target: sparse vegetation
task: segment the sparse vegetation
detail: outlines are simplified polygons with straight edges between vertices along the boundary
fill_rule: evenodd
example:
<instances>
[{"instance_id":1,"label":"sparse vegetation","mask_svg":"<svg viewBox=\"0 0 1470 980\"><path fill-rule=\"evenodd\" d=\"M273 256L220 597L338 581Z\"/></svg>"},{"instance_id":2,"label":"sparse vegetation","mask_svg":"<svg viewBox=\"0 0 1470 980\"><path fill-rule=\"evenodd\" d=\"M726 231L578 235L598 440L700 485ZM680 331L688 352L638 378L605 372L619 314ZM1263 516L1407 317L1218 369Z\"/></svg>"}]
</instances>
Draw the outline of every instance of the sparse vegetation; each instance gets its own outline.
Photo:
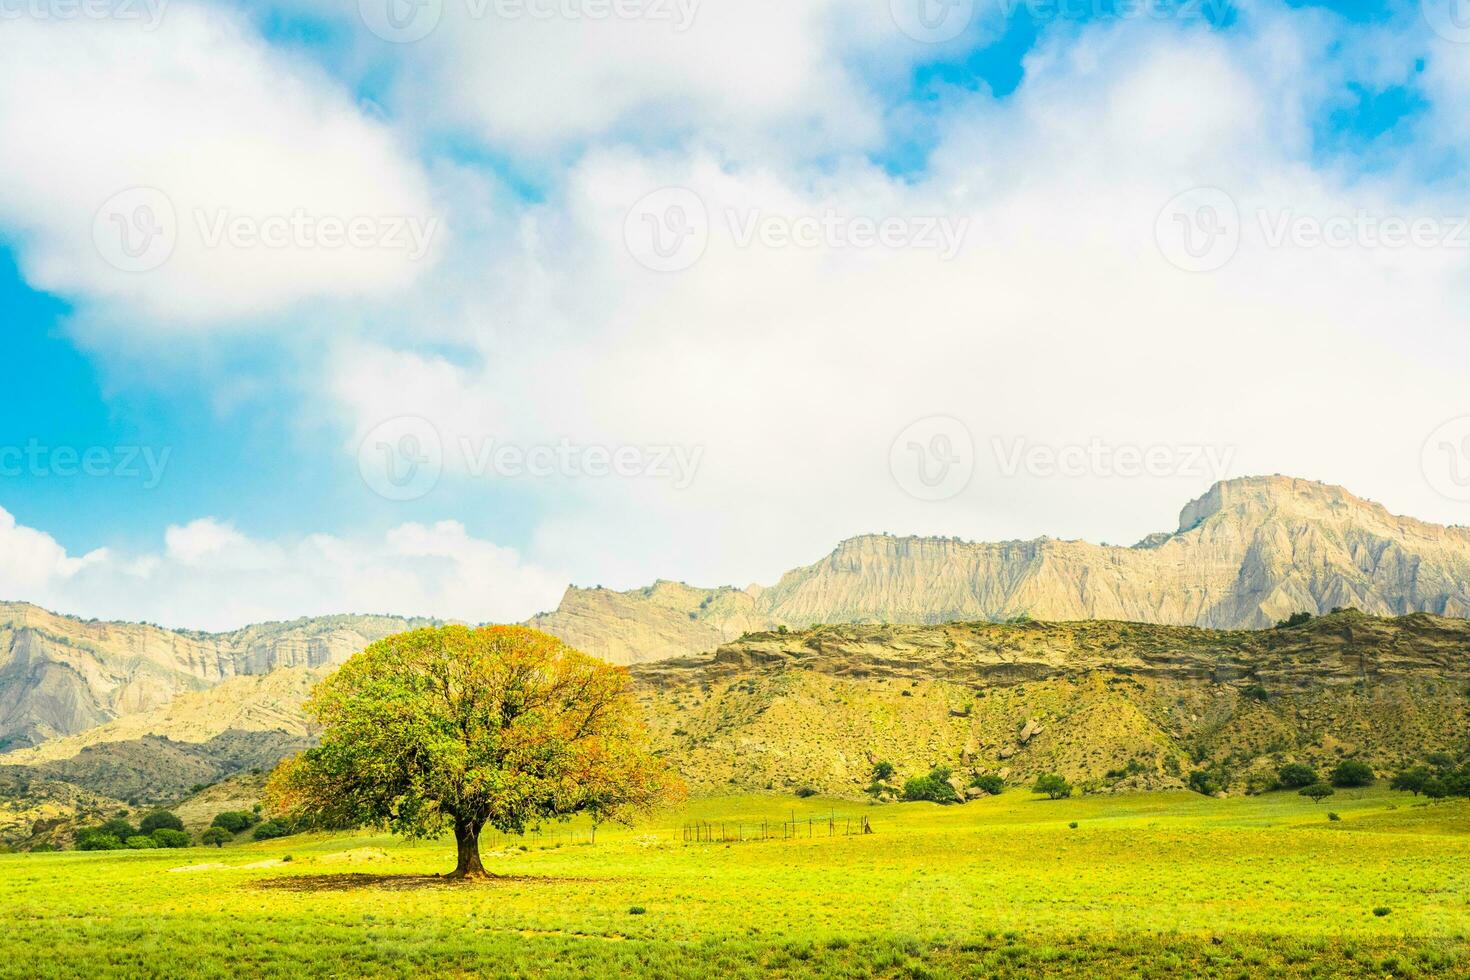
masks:
<instances>
[{"instance_id":1,"label":"sparse vegetation","mask_svg":"<svg viewBox=\"0 0 1470 980\"><path fill-rule=\"evenodd\" d=\"M904 784L903 799L910 801L925 801L946 804L958 802L959 797L950 781L952 771L943 766L932 769L927 775L910 779Z\"/></svg>"},{"instance_id":2,"label":"sparse vegetation","mask_svg":"<svg viewBox=\"0 0 1470 980\"><path fill-rule=\"evenodd\" d=\"M1034 785L1032 791L1039 794L1044 794L1054 801L1072 796L1073 786L1059 774L1044 774L1039 776Z\"/></svg>"},{"instance_id":3,"label":"sparse vegetation","mask_svg":"<svg viewBox=\"0 0 1470 980\"><path fill-rule=\"evenodd\" d=\"M1314 803L1319 803L1323 800L1335 794L1335 790L1331 786L1324 783L1317 783L1301 789L1299 795L1312 799Z\"/></svg>"},{"instance_id":4,"label":"sparse vegetation","mask_svg":"<svg viewBox=\"0 0 1470 980\"><path fill-rule=\"evenodd\" d=\"M1371 768L1359 760L1350 759L1342 761L1334 770L1330 780L1332 785L1339 788L1355 788L1369 786L1374 782L1374 774Z\"/></svg>"}]
</instances>

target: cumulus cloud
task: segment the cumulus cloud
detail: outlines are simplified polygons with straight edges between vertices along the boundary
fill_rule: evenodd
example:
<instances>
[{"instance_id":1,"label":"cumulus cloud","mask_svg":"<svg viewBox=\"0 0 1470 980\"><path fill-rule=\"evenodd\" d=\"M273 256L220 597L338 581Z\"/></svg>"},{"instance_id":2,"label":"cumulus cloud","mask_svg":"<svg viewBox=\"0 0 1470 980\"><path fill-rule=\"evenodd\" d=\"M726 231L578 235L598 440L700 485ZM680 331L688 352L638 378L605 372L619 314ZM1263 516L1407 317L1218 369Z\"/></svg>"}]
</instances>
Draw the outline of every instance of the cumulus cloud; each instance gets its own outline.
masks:
<instances>
[{"instance_id":1,"label":"cumulus cloud","mask_svg":"<svg viewBox=\"0 0 1470 980\"><path fill-rule=\"evenodd\" d=\"M430 616L471 622L518 621L557 603L565 580L525 561L517 552L471 536L461 523L403 524L378 537L343 537L321 534L286 540L263 540L249 537L227 523L209 517L166 529L162 551L128 556L104 550L73 557L46 532L17 524L12 515L0 508L0 594L9 600L30 601L58 611L98 617L149 620L173 627L224 630L259 621L348 612Z\"/></svg>"},{"instance_id":2,"label":"cumulus cloud","mask_svg":"<svg viewBox=\"0 0 1470 980\"><path fill-rule=\"evenodd\" d=\"M1405 361L1386 324L1438 349L1465 350L1454 305L1464 300L1463 250L1350 242L1343 246L1275 239L1282 222L1454 214L1456 200L1387 175L1356 175L1314 162L1310 126L1326 80L1304 88L1296 79L1343 70L1329 63L1336 39L1319 16L1286 13L1233 35L1156 23L1093 27L1041 47L1028 61L1026 83L1005 102L977 94L951 105L927 171L901 179L855 155L809 167L788 161L740 162L702 145L653 153L624 147L588 151L547 201L526 210L519 252L501 260L537 288L497 292L482 318L446 327L456 338L486 338L473 356L410 354L389 344L362 344L338 362L332 391L354 430L403 413L433 419L450 447L462 437L702 447L698 478L682 491L657 480L538 479L509 484L554 505L538 526L533 554L582 580L634 584L660 574L707 582L769 580L787 566L815 559L846 534L882 530L994 538L1049 534L1127 542L1172 525L1179 506L1218 478L1276 471L1337 482L1426 518L1455 521L1455 505L1435 493L1419 469L1423 439L1444 419L1463 412L1448 367ZM961 419L974 440L975 477L965 491L939 504L918 498L889 472L894 441L911 423L934 415ZM664 187L690 191L678 218L707 217L707 242L686 268L649 270L628 245L630 207ZM1217 269L1190 271L1167 206L1179 193L1202 187L1223 191L1238 244ZM1071 478L1005 466L1013 447L1084 448L1098 441L1111 450L1165 449L1173 462L1161 476L1122 477L1095 465ZM957 255L903 241L894 247L853 245L853 220L893 218L912 236L942 218L966 229ZM1423 384L1382 399L1385 378L1411 369ZM746 234L768 220L780 235Z\"/></svg>"},{"instance_id":3,"label":"cumulus cloud","mask_svg":"<svg viewBox=\"0 0 1470 980\"><path fill-rule=\"evenodd\" d=\"M7 18L0 33L0 157L6 161L0 188L0 221L16 232L22 270L32 286L104 308L112 319L194 326L254 322L311 299L381 297L403 289L428 268L447 237L424 173L388 126L365 115L340 86L307 61L269 46L240 17L211 5L170 5L154 29L118 18Z\"/></svg>"}]
</instances>

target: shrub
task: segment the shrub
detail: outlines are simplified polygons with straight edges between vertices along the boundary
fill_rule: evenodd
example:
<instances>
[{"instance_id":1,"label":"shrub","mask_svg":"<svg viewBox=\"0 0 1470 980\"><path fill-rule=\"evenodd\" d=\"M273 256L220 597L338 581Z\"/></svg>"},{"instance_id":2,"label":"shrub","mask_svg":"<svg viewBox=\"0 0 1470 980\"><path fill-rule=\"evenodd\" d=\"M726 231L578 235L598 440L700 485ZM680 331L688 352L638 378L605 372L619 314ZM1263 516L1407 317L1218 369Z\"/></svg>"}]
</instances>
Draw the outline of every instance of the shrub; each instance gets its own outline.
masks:
<instances>
[{"instance_id":1,"label":"shrub","mask_svg":"<svg viewBox=\"0 0 1470 980\"><path fill-rule=\"evenodd\" d=\"M1423 783L1422 792L1427 798L1436 800L1444 798L1449 795L1448 788L1443 781L1436 777L1431 777Z\"/></svg>"},{"instance_id":2,"label":"shrub","mask_svg":"<svg viewBox=\"0 0 1470 980\"><path fill-rule=\"evenodd\" d=\"M991 774L977 775L973 780L972 785L991 795L1000 795L1004 788L1004 781L999 775Z\"/></svg>"},{"instance_id":3,"label":"shrub","mask_svg":"<svg viewBox=\"0 0 1470 980\"><path fill-rule=\"evenodd\" d=\"M795 790L795 795L799 798L809 798L817 795L817 790L809 786L805 786Z\"/></svg>"},{"instance_id":4,"label":"shrub","mask_svg":"<svg viewBox=\"0 0 1470 980\"><path fill-rule=\"evenodd\" d=\"M646 909L641 906L635 905L628 908L628 914L633 915L642 915L646 913Z\"/></svg>"},{"instance_id":5,"label":"shrub","mask_svg":"<svg viewBox=\"0 0 1470 980\"><path fill-rule=\"evenodd\" d=\"M85 832L78 835L76 842L76 849L82 851L91 851L114 850L119 849L123 846L121 841L116 837L110 834L101 833L94 829L91 833Z\"/></svg>"},{"instance_id":6,"label":"shrub","mask_svg":"<svg viewBox=\"0 0 1470 980\"><path fill-rule=\"evenodd\" d=\"M1341 788L1365 787L1372 784L1374 777L1373 771L1364 763L1358 760L1349 759L1342 762L1336 767L1331 776L1332 785Z\"/></svg>"},{"instance_id":7,"label":"shrub","mask_svg":"<svg viewBox=\"0 0 1470 980\"><path fill-rule=\"evenodd\" d=\"M1426 759L1427 763L1439 773L1443 773L1453 769L1456 764L1456 758L1447 752L1436 752L1430 754Z\"/></svg>"},{"instance_id":8,"label":"shrub","mask_svg":"<svg viewBox=\"0 0 1470 980\"><path fill-rule=\"evenodd\" d=\"M1335 812L1331 812L1329 811L1327 815L1329 821L1333 822L1337 822L1341 820L1341 817Z\"/></svg>"},{"instance_id":9,"label":"shrub","mask_svg":"<svg viewBox=\"0 0 1470 980\"><path fill-rule=\"evenodd\" d=\"M233 839L233 835L226 829L220 826L212 826L203 832L201 839L201 844L219 847Z\"/></svg>"},{"instance_id":10,"label":"shrub","mask_svg":"<svg viewBox=\"0 0 1470 980\"><path fill-rule=\"evenodd\" d=\"M1320 779L1314 769L1302 763L1289 763L1280 767L1278 771L1278 780L1283 787L1294 789L1300 789L1318 783Z\"/></svg>"},{"instance_id":11,"label":"shrub","mask_svg":"<svg viewBox=\"0 0 1470 980\"><path fill-rule=\"evenodd\" d=\"M1389 787L1394 790L1408 791L1417 796L1423 791L1424 786L1433 775L1427 767L1417 766L1402 770L1393 777Z\"/></svg>"},{"instance_id":12,"label":"shrub","mask_svg":"<svg viewBox=\"0 0 1470 980\"><path fill-rule=\"evenodd\" d=\"M1277 622L1276 629L1291 628L1307 624L1313 620L1313 615L1308 612L1302 611L1293 614L1286 619Z\"/></svg>"},{"instance_id":13,"label":"shrub","mask_svg":"<svg viewBox=\"0 0 1470 980\"><path fill-rule=\"evenodd\" d=\"M1334 794L1335 790L1329 785L1322 783L1318 783L1304 788L1299 791L1300 795L1310 798L1315 802L1319 803L1324 799Z\"/></svg>"},{"instance_id":14,"label":"shrub","mask_svg":"<svg viewBox=\"0 0 1470 980\"><path fill-rule=\"evenodd\" d=\"M160 827L151 834L152 839L157 846L163 848L186 848L192 846L192 840L189 834L181 830L165 827Z\"/></svg>"},{"instance_id":15,"label":"shrub","mask_svg":"<svg viewBox=\"0 0 1470 980\"><path fill-rule=\"evenodd\" d=\"M879 761L873 768L873 779L876 781L883 781L891 778L895 772L895 768L890 762L884 761Z\"/></svg>"},{"instance_id":16,"label":"shrub","mask_svg":"<svg viewBox=\"0 0 1470 980\"><path fill-rule=\"evenodd\" d=\"M290 828L283 822L275 820L267 820L257 825L253 832L253 838L258 841L280 838L290 834Z\"/></svg>"},{"instance_id":17,"label":"shrub","mask_svg":"<svg viewBox=\"0 0 1470 980\"><path fill-rule=\"evenodd\" d=\"M216 815L211 823L212 827L221 828L233 834L239 833L253 826L259 822L259 818L252 813L244 811L225 811Z\"/></svg>"},{"instance_id":18,"label":"shrub","mask_svg":"<svg viewBox=\"0 0 1470 980\"><path fill-rule=\"evenodd\" d=\"M97 832L115 837L120 841L124 841L130 837L138 835L140 831L136 829L125 819L115 818L105 822L96 829Z\"/></svg>"},{"instance_id":19,"label":"shrub","mask_svg":"<svg viewBox=\"0 0 1470 980\"><path fill-rule=\"evenodd\" d=\"M1070 829L1078 829L1079 825L1078 822L1073 821L1068 824Z\"/></svg>"},{"instance_id":20,"label":"shrub","mask_svg":"<svg viewBox=\"0 0 1470 980\"><path fill-rule=\"evenodd\" d=\"M143 835L136 835L126 839L125 844L126 848L131 849L153 849L158 846L151 837Z\"/></svg>"},{"instance_id":21,"label":"shrub","mask_svg":"<svg viewBox=\"0 0 1470 980\"><path fill-rule=\"evenodd\" d=\"M1383 917L1389 915L1391 912L1391 908L1380 906L1373 909L1373 914L1377 917Z\"/></svg>"},{"instance_id":22,"label":"shrub","mask_svg":"<svg viewBox=\"0 0 1470 980\"><path fill-rule=\"evenodd\" d=\"M1042 793L1054 800L1070 797L1073 790L1073 786L1059 774L1049 773L1039 776L1031 792Z\"/></svg>"},{"instance_id":23,"label":"shrub","mask_svg":"<svg viewBox=\"0 0 1470 980\"><path fill-rule=\"evenodd\" d=\"M183 821L173 813L163 810L155 810L146 815L141 822L139 828L140 833L148 835L157 830L164 829L176 831L184 830Z\"/></svg>"},{"instance_id":24,"label":"shrub","mask_svg":"<svg viewBox=\"0 0 1470 980\"><path fill-rule=\"evenodd\" d=\"M1227 789L1230 781L1229 773L1222 767L1216 766L1211 768L1198 770L1191 772L1188 781L1189 788L1206 796L1213 796Z\"/></svg>"},{"instance_id":25,"label":"shrub","mask_svg":"<svg viewBox=\"0 0 1470 980\"><path fill-rule=\"evenodd\" d=\"M951 772L947 767L937 766L927 775L907 780L904 787L903 798L909 801L929 801L944 804L954 803L959 799L949 780Z\"/></svg>"}]
</instances>

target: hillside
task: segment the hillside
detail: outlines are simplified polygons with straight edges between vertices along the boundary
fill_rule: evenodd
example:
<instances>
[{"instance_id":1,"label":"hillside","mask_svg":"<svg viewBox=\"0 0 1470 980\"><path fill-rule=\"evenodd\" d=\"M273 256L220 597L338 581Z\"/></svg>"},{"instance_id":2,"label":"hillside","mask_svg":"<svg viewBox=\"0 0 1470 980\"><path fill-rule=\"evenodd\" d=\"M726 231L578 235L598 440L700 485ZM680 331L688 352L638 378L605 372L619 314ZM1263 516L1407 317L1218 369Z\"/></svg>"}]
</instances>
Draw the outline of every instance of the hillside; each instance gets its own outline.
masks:
<instances>
[{"instance_id":1,"label":"hillside","mask_svg":"<svg viewBox=\"0 0 1470 980\"><path fill-rule=\"evenodd\" d=\"M1422 614L1386 621L1348 611L1288 630L1218 631L1112 622L1007 625L971 623L923 627L827 626L800 633L753 634L705 656L632 668L659 742L696 791L810 789L853 796L867 786L874 763L890 761L904 778L943 764L959 772L998 773L1017 783L1054 770L1092 790L1179 787L1192 769L1222 766L1235 793L1249 788L1251 775L1288 758L1326 767L1354 755L1385 771L1435 750L1464 751L1470 732L1470 623Z\"/></svg>"},{"instance_id":2,"label":"hillside","mask_svg":"<svg viewBox=\"0 0 1470 980\"><path fill-rule=\"evenodd\" d=\"M1054 770L1092 791L1180 787L1194 769L1219 768L1231 793L1248 790L1253 776L1289 759L1326 767L1353 755L1386 772L1432 751L1463 752L1470 737L1470 622L1421 614L1387 620L1345 610L1290 629L1224 631L1118 622L821 626L807 631L752 633L705 655L634 666L630 674L659 749L697 793L810 789L837 796L862 797L877 761L893 763L901 780L942 764L960 773L995 773L1016 784ZM4 771L69 782L99 795L151 803L183 798L193 786L267 767L311 741L300 707L316 672L290 668L262 678L238 678L211 691L181 696L173 706L0 758Z\"/></svg>"},{"instance_id":3,"label":"hillside","mask_svg":"<svg viewBox=\"0 0 1470 980\"><path fill-rule=\"evenodd\" d=\"M150 625L87 621L54 614L27 604L0 602L0 748L32 745L166 705L181 693L203 690L240 675L262 675L283 667L319 667L336 665L374 640L423 624L429 621L377 616L339 616L255 625L231 633L213 634L166 630Z\"/></svg>"},{"instance_id":4,"label":"hillside","mask_svg":"<svg viewBox=\"0 0 1470 980\"><path fill-rule=\"evenodd\" d=\"M636 663L701 652L750 628L799 627L822 623L937 623L973 620L1005 621L1023 614L1047 621L1107 619L1228 629L1261 629L1300 610L1320 614L1348 605L1382 617L1424 612L1445 616L1470 616L1470 529L1443 527L1397 516L1338 487L1282 476L1225 481L1183 508L1175 532L1153 534L1132 548L1052 539L976 544L952 538L863 536L844 541L824 560L789 572L769 588L704 590L666 584L626 593L571 589L557 611L536 618L532 623L614 663Z\"/></svg>"}]
</instances>

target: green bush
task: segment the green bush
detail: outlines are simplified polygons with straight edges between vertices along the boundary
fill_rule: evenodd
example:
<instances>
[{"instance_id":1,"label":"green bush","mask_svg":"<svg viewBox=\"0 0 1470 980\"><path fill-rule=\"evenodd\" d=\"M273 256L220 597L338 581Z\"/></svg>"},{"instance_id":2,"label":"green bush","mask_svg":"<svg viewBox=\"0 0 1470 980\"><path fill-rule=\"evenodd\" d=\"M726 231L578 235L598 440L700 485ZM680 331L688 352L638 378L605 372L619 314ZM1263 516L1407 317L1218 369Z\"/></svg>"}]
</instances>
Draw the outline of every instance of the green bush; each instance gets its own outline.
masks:
<instances>
[{"instance_id":1,"label":"green bush","mask_svg":"<svg viewBox=\"0 0 1470 980\"><path fill-rule=\"evenodd\" d=\"M1427 798L1436 800L1444 798L1449 795L1448 788L1442 780L1436 777L1432 777L1427 780L1422 788L1422 792Z\"/></svg>"},{"instance_id":2,"label":"green bush","mask_svg":"<svg viewBox=\"0 0 1470 980\"><path fill-rule=\"evenodd\" d=\"M817 795L818 791L810 786L805 786L795 790L795 795L799 798L809 798Z\"/></svg>"},{"instance_id":3,"label":"green bush","mask_svg":"<svg viewBox=\"0 0 1470 980\"><path fill-rule=\"evenodd\" d=\"M184 825L180 818L170 812L163 810L155 810L146 815L140 823L139 832L144 835L149 835L160 829L183 831Z\"/></svg>"},{"instance_id":4,"label":"green bush","mask_svg":"<svg viewBox=\"0 0 1470 980\"><path fill-rule=\"evenodd\" d=\"M1374 779L1374 774L1371 768L1361 761L1349 759L1341 762L1334 770L1331 776L1332 785L1341 788L1351 788L1370 786Z\"/></svg>"},{"instance_id":5,"label":"green bush","mask_svg":"<svg viewBox=\"0 0 1470 980\"><path fill-rule=\"evenodd\" d=\"M76 841L76 849L80 851L92 851L115 850L119 849L124 845L118 838L110 834L100 833L94 828L91 832L83 832L78 835Z\"/></svg>"},{"instance_id":6,"label":"green bush","mask_svg":"<svg viewBox=\"0 0 1470 980\"><path fill-rule=\"evenodd\" d=\"M1226 790L1230 784L1230 773L1222 766L1217 765L1212 767L1191 772L1187 782L1190 789L1207 796L1213 796Z\"/></svg>"},{"instance_id":7,"label":"green bush","mask_svg":"<svg viewBox=\"0 0 1470 980\"><path fill-rule=\"evenodd\" d=\"M929 801L944 804L958 802L958 796L949 781L952 772L946 767L936 766L928 775L911 779L904 784L903 799L910 801Z\"/></svg>"},{"instance_id":8,"label":"green bush","mask_svg":"<svg viewBox=\"0 0 1470 980\"><path fill-rule=\"evenodd\" d=\"M124 841L130 837L138 835L140 831L132 826L126 819L114 818L105 822L99 827L95 828L97 832L115 837L120 841Z\"/></svg>"},{"instance_id":9,"label":"green bush","mask_svg":"<svg viewBox=\"0 0 1470 980\"><path fill-rule=\"evenodd\" d=\"M252 813L244 811L225 811L216 815L210 826L224 829L232 834L240 833L260 822L258 817Z\"/></svg>"},{"instance_id":10,"label":"green bush","mask_svg":"<svg viewBox=\"0 0 1470 980\"><path fill-rule=\"evenodd\" d=\"M183 831L166 827L162 827L152 831L151 838L159 848L186 848L192 846L192 840L189 834Z\"/></svg>"},{"instance_id":11,"label":"green bush","mask_svg":"<svg viewBox=\"0 0 1470 980\"><path fill-rule=\"evenodd\" d=\"M873 777L874 781L883 781L891 778L895 772L895 768L890 762L884 761L880 761L873 767Z\"/></svg>"},{"instance_id":12,"label":"green bush","mask_svg":"<svg viewBox=\"0 0 1470 980\"><path fill-rule=\"evenodd\" d=\"M126 848L131 849L153 849L158 846L151 837L142 835L136 835L126 839L125 844Z\"/></svg>"},{"instance_id":13,"label":"green bush","mask_svg":"<svg viewBox=\"0 0 1470 980\"><path fill-rule=\"evenodd\" d=\"M234 838L231 832L220 826L212 826L203 832L200 839L203 845L220 847Z\"/></svg>"},{"instance_id":14,"label":"green bush","mask_svg":"<svg viewBox=\"0 0 1470 980\"><path fill-rule=\"evenodd\" d=\"M253 838L258 841L275 839L287 836L291 833L290 827L285 822L274 820L267 820L257 825L253 831Z\"/></svg>"},{"instance_id":15,"label":"green bush","mask_svg":"<svg viewBox=\"0 0 1470 980\"><path fill-rule=\"evenodd\" d=\"M971 784L991 795L1000 795L1004 788L1004 781L999 775L991 774L977 775Z\"/></svg>"},{"instance_id":16,"label":"green bush","mask_svg":"<svg viewBox=\"0 0 1470 980\"><path fill-rule=\"evenodd\" d=\"M1426 783L1432 778L1432 774L1428 768L1423 766L1417 766L1402 770L1393 777L1390 784L1390 789L1410 792L1417 796L1422 792Z\"/></svg>"},{"instance_id":17,"label":"green bush","mask_svg":"<svg viewBox=\"0 0 1470 980\"><path fill-rule=\"evenodd\" d=\"M1276 629L1293 628L1310 623L1314 618L1312 614L1308 612L1302 611L1293 614L1285 620L1278 621L1276 625Z\"/></svg>"},{"instance_id":18,"label":"green bush","mask_svg":"<svg viewBox=\"0 0 1470 980\"><path fill-rule=\"evenodd\" d=\"M1059 774L1050 773L1039 776L1031 791L1044 794L1054 800L1070 797L1074 787Z\"/></svg>"},{"instance_id":19,"label":"green bush","mask_svg":"<svg viewBox=\"0 0 1470 980\"><path fill-rule=\"evenodd\" d=\"M1291 789L1300 789L1320 782L1317 772L1311 767L1301 763L1289 763L1280 767L1277 774L1279 782L1283 787Z\"/></svg>"},{"instance_id":20,"label":"green bush","mask_svg":"<svg viewBox=\"0 0 1470 980\"><path fill-rule=\"evenodd\" d=\"M1326 798L1334 795L1335 791L1331 786L1323 783L1318 783L1304 788L1299 791L1299 795L1311 798L1314 802L1319 803Z\"/></svg>"}]
</instances>

